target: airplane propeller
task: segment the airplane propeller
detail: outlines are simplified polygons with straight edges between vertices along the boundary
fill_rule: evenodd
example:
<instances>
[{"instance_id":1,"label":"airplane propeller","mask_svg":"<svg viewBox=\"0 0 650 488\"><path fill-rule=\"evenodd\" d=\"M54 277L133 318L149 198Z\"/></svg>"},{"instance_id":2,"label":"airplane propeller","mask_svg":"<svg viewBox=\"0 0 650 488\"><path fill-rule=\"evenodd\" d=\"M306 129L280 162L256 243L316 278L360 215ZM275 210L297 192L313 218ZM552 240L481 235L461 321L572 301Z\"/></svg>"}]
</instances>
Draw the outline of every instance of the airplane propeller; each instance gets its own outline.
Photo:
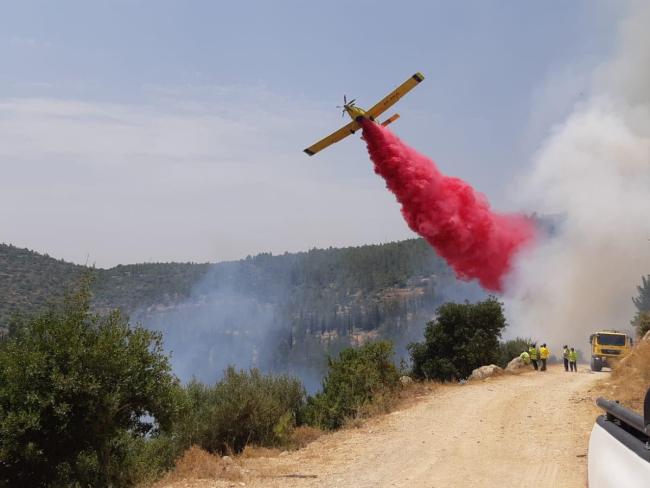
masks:
<instances>
[{"instance_id":1,"label":"airplane propeller","mask_svg":"<svg viewBox=\"0 0 650 488\"><path fill-rule=\"evenodd\" d=\"M344 117L346 112L346 108L354 106L356 99L353 99L348 102L347 99L346 95L344 93L344 105L342 106L337 106L337 108L341 108L342 110L342 117Z\"/></svg>"}]
</instances>

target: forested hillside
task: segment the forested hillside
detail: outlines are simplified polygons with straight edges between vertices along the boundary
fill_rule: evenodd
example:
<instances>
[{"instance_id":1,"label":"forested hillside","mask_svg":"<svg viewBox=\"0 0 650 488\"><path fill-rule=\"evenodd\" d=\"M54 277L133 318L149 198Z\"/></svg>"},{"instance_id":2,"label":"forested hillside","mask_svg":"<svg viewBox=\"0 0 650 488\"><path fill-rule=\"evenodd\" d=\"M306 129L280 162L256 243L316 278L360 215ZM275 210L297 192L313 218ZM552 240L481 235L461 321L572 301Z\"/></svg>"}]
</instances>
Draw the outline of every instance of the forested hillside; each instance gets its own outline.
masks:
<instances>
[{"instance_id":1,"label":"forested hillside","mask_svg":"<svg viewBox=\"0 0 650 488\"><path fill-rule=\"evenodd\" d=\"M410 340L419 340L424 326L436 307L445 300L475 298L481 293L477 286L457 281L449 268L423 240L413 239L400 242L338 249L314 249L306 252L277 255L261 254L237 261L212 264L180 263L154 263L116 266L105 270L76 265L8 245L0 245L0 323L5 329L13 313L30 314L44 309L49 301L60 299L66 289L78 282L85 273L93 273L93 307L99 310L119 308L146 326L163 332L166 348L171 351L176 372L184 379L194 376L207 381L219 376L226 365L257 366L270 371L284 370L298 374L309 384L311 377L319 379L325 364L327 354L380 337L393 339L399 352Z\"/></svg>"},{"instance_id":2,"label":"forested hillside","mask_svg":"<svg viewBox=\"0 0 650 488\"><path fill-rule=\"evenodd\" d=\"M66 287L76 279L83 267L52 258L46 255L41 255L32 251L15 247L10 245L0 244L0 327L6 326L12 316L19 313L28 314L44 309L50 301L54 301L61 298Z\"/></svg>"},{"instance_id":3,"label":"forested hillside","mask_svg":"<svg viewBox=\"0 0 650 488\"><path fill-rule=\"evenodd\" d=\"M171 305L188 298L193 287L209 268L209 264L183 263L152 263L128 265L120 265L110 269L95 269L70 263L28 250L5 244L0 244L0 327L5 326L14 314L31 314L42 310L51 302L59 301L68 288L77 284L85 273L91 273L94 277L93 291L95 298L95 306L100 309L117 308L130 312L144 306L159 304Z\"/></svg>"},{"instance_id":4,"label":"forested hillside","mask_svg":"<svg viewBox=\"0 0 650 488\"><path fill-rule=\"evenodd\" d=\"M421 339L422 330L438 305L448 300L475 299L484 295L477 285L459 282L449 268L423 240L414 239L400 242L340 249L327 249L275 256L263 254L237 261L215 264L197 285L190 298L174 307L155 306L139 310L133 317L148 327L162 331L177 373L183 378L197 377L206 383L217 377L228 364L259 367L267 371L288 371L299 376L309 387L317 384L326 365L327 354L335 354L342 348L380 338L392 339L399 354L404 353L407 342Z\"/></svg>"},{"instance_id":5,"label":"forested hillside","mask_svg":"<svg viewBox=\"0 0 650 488\"><path fill-rule=\"evenodd\" d=\"M416 276L427 276L433 273L449 274L447 267L423 241L415 239L401 242L339 249L315 249L307 252L279 255L261 254L238 261L211 265L206 263L152 263L121 265L108 269L96 269L70 263L28 250L0 243L0 324L5 324L13 312L30 313L43 309L49 302L60 300L66 289L78 282L84 273L90 273L95 277L93 288L97 308L119 308L129 313L144 307L177 304L188 298L192 290L210 270L206 283L208 288L228 279L242 293L255 293L258 297L272 301L289 286L298 292L308 308L327 290L337 301L358 292L373 293L392 287L403 288Z\"/></svg>"}]
</instances>

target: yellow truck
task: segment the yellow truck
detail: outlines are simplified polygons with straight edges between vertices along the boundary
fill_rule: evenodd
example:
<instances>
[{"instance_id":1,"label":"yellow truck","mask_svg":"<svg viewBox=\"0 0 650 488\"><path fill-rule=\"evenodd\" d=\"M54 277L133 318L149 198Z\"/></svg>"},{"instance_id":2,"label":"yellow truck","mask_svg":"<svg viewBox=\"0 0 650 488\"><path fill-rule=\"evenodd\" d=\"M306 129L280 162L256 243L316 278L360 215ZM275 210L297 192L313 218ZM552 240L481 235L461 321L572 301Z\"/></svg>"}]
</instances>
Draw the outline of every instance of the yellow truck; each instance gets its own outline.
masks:
<instances>
[{"instance_id":1,"label":"yellow truck","mask_svg":"<svg viewBox=\"0 0 650 488\"><path fill-rule=\"evenodd\" d=\"M591 371L600 371L604 367L611 367L612 363L629 352L632 346L632 339L628 334L613 330L605 330L594 333L590 336L591 354Z\"/></svg>"}]
</instances>

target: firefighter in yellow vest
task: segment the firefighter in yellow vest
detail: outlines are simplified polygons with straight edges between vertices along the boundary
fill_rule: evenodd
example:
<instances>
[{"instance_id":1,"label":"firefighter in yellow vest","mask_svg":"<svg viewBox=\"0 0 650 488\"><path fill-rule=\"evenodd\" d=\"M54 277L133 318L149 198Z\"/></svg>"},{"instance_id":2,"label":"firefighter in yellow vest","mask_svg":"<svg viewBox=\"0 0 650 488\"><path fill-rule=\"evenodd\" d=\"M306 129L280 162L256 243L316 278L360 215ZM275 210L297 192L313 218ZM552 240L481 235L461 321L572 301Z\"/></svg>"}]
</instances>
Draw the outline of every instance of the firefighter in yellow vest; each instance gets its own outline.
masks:
<instances>
[{"instance_id":1,"label":"firefighter in yellow vest","mask_svg":"<svg viewBox=\"0 0 650 488\"><path fill-rule=\"evenodd\" d=\"M537 363L539 355L535 343L532 343L529 348L528 352L530 357L531 362L535 370L538 370L538 363Z\"/></svg>"},{"instance_id":2,"label":"firefighter in yellow vest","mask_svg":"<svg viewBox=\"0 0 650 488\"><path fill-rule=\"evenodd\" d=\"M539 352L540 352L541 366L541 371L546 371L546 366L547 360L550 355L550 352L545 343L541 345Z\"/></svg>"},{"instance_id":3,"label":"firefighter in yellow vest","mask_svg":"<svg viewBox=\"0 0 650 488\"><path fill-rule=\"evenodd\" d=\"M577 372L577 351L575 351L573 347L570 349L569 356L569 360L570 368L572 372Z\"/></svg>"},{"instance_id":4,"label":"firefighter in yellow vest","mask_svg":"<svg viewBox=\"0 0 650 488\"><path fill-rule=\"evenodd\" d=\"M563 349L563 359L565 371L568 372L569 370L569 357L570 351L568 346L564 344Z\"/></svg>"}]
</instances>

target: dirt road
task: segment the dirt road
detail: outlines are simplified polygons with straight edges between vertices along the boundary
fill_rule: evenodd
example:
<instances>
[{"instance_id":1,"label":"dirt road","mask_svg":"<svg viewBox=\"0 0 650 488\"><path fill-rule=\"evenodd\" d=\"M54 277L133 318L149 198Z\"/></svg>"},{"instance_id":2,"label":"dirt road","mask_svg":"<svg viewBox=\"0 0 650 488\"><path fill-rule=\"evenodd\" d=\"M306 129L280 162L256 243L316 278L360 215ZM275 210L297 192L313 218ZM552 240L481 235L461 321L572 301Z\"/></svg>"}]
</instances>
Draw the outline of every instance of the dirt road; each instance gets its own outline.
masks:
<instances>
[{"instance_id":1,"label":"dirt road","mask_svg":"<svg viewBox=\"0 0 650 488\"><path fill-rule=\"evenodd\" d=\"M243 461L244 479L234 482L216 481L196 482L174 486L209 487L223 486L282 487L416 487L442 488L462 486L503 487L529 485L533 479L535 488L568 487L585 487L587 440L595 415L591 389L600 375L589 373L585 367L577 374L565 373L563 368L552 367L546 372L501 377L460 386L442 386L412 406L368 422L358 429L348 429L322 437L302 450L272 458L251 459Z\"/></svg>"}]
</instances>

